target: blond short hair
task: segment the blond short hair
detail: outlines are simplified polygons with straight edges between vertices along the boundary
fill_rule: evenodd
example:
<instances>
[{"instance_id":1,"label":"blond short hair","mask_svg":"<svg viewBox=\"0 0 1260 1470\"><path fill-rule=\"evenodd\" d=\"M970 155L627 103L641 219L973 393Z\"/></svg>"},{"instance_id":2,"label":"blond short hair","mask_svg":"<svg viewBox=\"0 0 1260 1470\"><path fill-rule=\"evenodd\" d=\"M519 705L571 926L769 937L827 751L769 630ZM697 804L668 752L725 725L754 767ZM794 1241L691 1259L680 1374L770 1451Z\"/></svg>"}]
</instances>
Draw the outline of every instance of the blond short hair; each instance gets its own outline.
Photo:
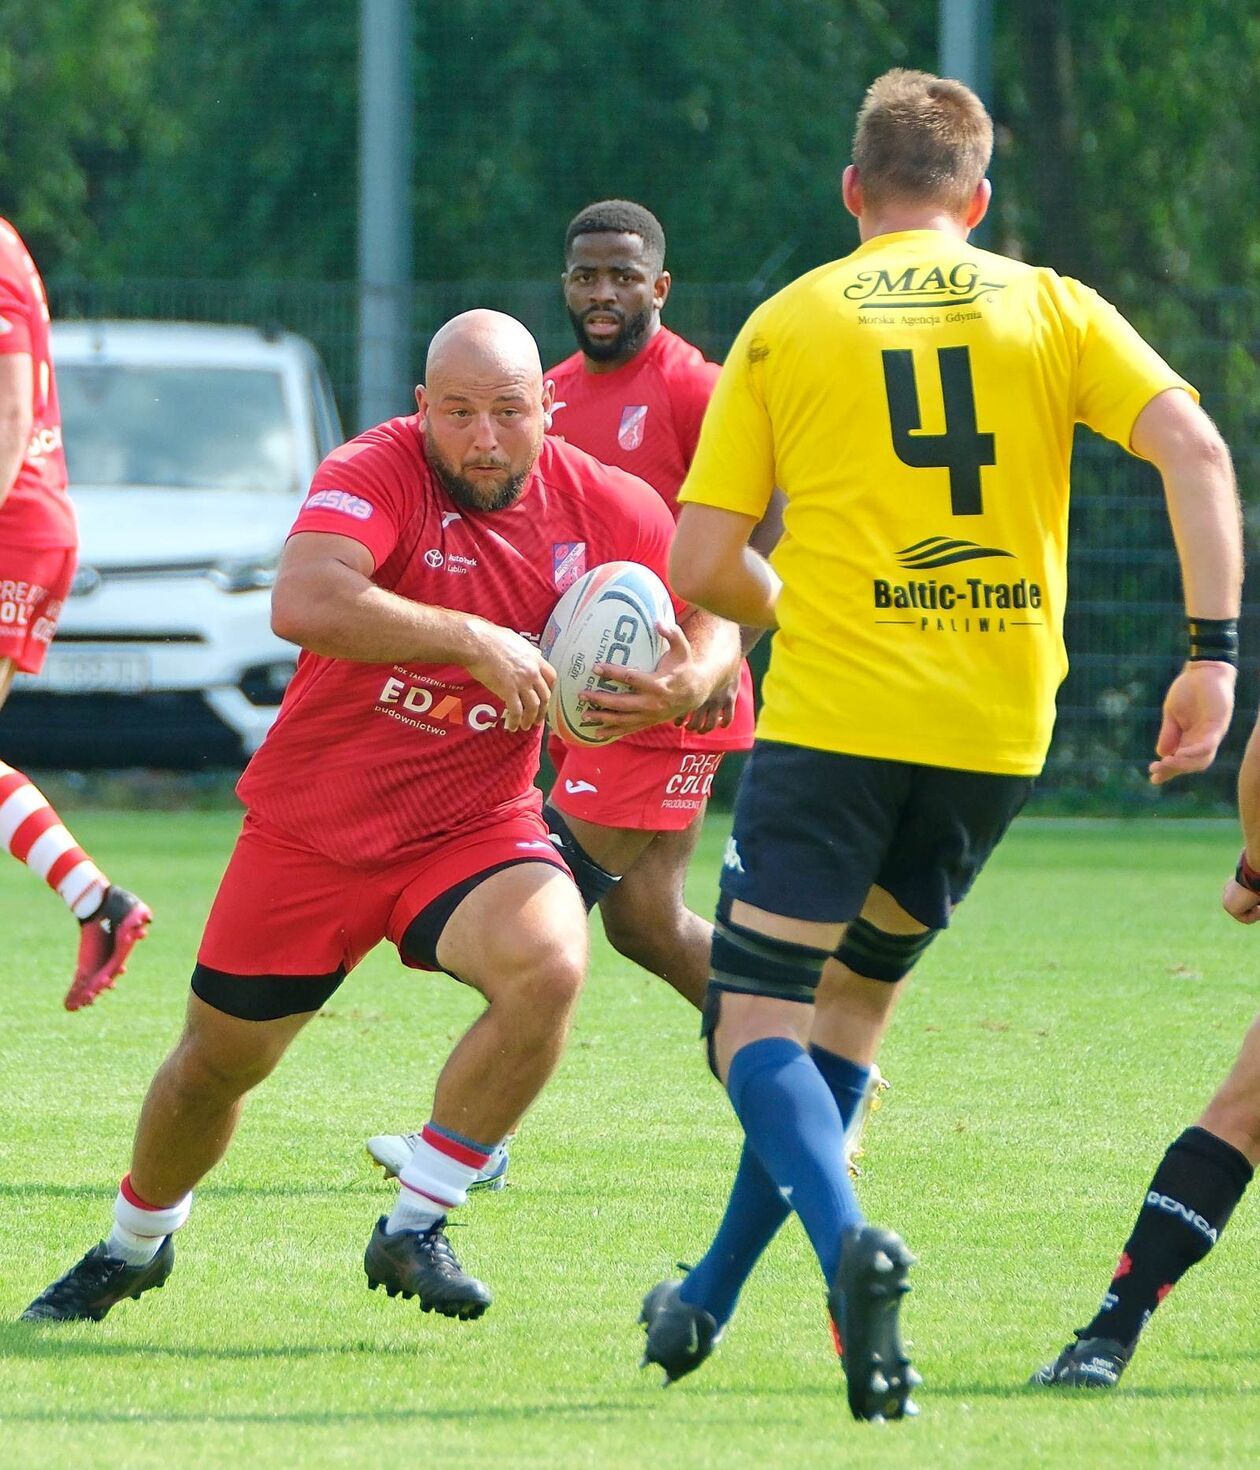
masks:
<instances>
[{"instance_id":1,"label":"blond short hair","mask_svg":"<svg viewBox=\"0 0 1260 1470\"><path fill-rule=\"evenodd\" d=\"M891 69L869 87L858 114L853 144L853 160L858 169L865 203L879 207L894 200L938 203L956 214L964 214L989 164L993 143L993 122L981 101L965 84L919 71Z\"/></svg>"}]
</instances>

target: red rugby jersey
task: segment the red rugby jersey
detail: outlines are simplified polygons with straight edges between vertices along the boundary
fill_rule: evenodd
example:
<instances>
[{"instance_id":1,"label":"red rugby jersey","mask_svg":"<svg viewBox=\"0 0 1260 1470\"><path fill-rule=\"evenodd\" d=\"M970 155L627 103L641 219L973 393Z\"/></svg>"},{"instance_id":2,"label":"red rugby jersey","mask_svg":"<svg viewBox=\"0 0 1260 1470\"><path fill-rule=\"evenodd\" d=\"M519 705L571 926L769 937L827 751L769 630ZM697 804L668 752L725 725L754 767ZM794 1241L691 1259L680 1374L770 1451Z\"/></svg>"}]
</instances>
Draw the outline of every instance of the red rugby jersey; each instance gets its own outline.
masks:
<instances>
[{"instance_id":1,"label":"red rugby jersey","mask_svg":"<svg viewBox=\"0 0 1260 1470\"><path fill-rule=\"evenodd\" d=\"M720 369L691 344L663 326L629 362L604 374L590 372L580 351L549 370L545 376L554 382L553 432L610 465L626 469L648 482L677 516L676 498L695 452L703 417ZM667 724L625 738L630 745L703 750L748 749L753 741L754 717L751 677L746 663L742 668L740 696L731 726L700 736Z\"/></svg>"},{"instance_id":2,"label":"red rugby jersey","mask_svg":"<svg viewBox=\"0 0 1260 1470\"><path fill-rule=\"evenodd\" d=\"M15 229L0 218L0 354L30 354L33 372L32 432L30 442L14 482L0 506L0 545L30 548L74 548L77 544L77 527L73 507L66 492L67 480L60 415L49 345L49 313L43 284L30 254Z\"/></svg>"},{"instance_id":3,"label":"red rugby jersey","mask_svg":"<svg viewBox=\"0 0 1260 1470\"><path fill-rule=\"evenodd\" d=\"M258 817L339 863L369 866L421 851L448 834L475 829L542 803L534 782L543 731L510 732L502 725L502 703L458 665L360 663L302 652L275 724L241 778L237 793ZM586 570L609 560L636 560L664 575L674 523L651 488L560 440L548 439L518 501L506 510L476 513L454 503L427 465L418 417L410 416L377 426L332 453L320 467L292 530L350 535L372 552L375 584L418 602L476 614L537 642L562 590Z\"/></svg>"}]
</instances>

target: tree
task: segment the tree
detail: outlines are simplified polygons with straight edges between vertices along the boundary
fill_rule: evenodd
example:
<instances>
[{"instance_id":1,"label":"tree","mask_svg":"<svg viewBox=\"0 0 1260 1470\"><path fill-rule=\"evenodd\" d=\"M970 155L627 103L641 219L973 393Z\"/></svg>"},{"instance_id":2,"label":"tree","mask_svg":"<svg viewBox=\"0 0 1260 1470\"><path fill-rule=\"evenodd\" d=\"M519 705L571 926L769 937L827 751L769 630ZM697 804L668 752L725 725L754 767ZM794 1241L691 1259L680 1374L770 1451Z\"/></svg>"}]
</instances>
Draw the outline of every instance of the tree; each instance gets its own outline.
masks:
<instances>
[{"instance_id":1,"label":"tree","mask_svg":"<svg viewBox=\"0 0 1260 1470\"><path fill-rule=\"evenodd\" d=\"M142 125L156 52L153 7L149 0L60 0L55 4L32 4L27 0L0 0L0 213L14 220L45 271L66 266L91 269L101 246L99 181L112 172L128 173L142 153Z\"/></svg>"}]
</instances>

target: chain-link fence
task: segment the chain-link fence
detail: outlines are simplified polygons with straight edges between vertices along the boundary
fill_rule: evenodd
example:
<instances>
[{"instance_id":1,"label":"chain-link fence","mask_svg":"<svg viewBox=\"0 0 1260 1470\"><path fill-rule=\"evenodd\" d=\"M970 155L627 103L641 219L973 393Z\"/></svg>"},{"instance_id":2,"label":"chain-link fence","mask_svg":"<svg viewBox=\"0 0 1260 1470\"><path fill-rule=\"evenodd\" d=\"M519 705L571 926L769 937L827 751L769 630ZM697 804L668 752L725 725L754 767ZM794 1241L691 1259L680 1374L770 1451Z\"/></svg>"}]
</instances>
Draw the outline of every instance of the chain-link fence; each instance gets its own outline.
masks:
<instances>
[{"instance_id":1,"label":"chain-link fence","mask_svg":"<svg viewBox=\"0 0 1260 1470\"><path fill-rule=\"evenodd\" d=\"M1155 799L1143 773L1159 723L1159 703L1185 649L1179 576L1157 476L1150 467L1084 431L1078 436L1074 468L1067 639L1073 667L1060 694L1056 735L1042 788L1043 799L1094 810L1138 809ZM293 330L312 339L325 359L346 421L353 423L357 396L357 293L351 283L236 282L171 280L52 281L49 286L55 318L114 317L244 323ZM1203 389L1205 403L1231 440L1245 500L1260 468L1260 302L1245 292L1215 292L1122 303L1171 362ZM545 361L556 361L574 350L556 276L552 280L421 283L415 287L411 313L412 379L418 382L427 340L437 326L459 311L478 305L505 310L527 323L539 339ZM676 286L667 310L670 325L720 360L747 313L769 289L737 284L683 284ZM1256 677L1248 669L1260 616L1243 619L1244 665L1235 730L1213 772L1172 800L1227 804L1257 695ZM410 406L410 384L399 384L398 410Z\"/></svg>"}]
</instances>

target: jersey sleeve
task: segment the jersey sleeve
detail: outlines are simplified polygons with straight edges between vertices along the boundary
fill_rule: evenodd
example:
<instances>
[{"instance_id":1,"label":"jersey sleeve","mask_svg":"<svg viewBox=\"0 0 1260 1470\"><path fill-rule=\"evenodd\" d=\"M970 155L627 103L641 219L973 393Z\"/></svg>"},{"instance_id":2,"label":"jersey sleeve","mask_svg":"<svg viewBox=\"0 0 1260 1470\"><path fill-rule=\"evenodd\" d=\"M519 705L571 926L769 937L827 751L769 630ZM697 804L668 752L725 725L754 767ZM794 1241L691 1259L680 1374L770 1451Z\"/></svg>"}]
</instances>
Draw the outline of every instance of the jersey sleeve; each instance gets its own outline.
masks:
<instances>
[{"instance_id":1,"label":"jersey sleeve","mask_svg":"<svg viewBox=\"0 0 1260 1470\"><path fill-rule=\"evenodd\" d=\"M30 315L32 307L28 289L13 279L5 265L0 264L0 355L33 354L33 348Z\"/></svg>"},{"instance_id":2,"label":"jersey sleeve","mask_svg":"<svg viewBox=\"0 0 1260 1470\"><path fill-rule=\"evenodd\" d=\"M414 491L409 488L399 467L382 445L350 444L333 451L319 466L290 533L319 532L351 537L365 546L373 557L374 570L380 567L393 550L411 510Z\"/></svg>"},{"instance_id":3,"label":"jersey sleeve","mask_svg":"<svg viewBox=\"0 0 1260 1470\"><path fill-rule=\"evenodd\" d=\"M1178 375L1113 306L1091 289L1073 280L1065 279L1060 283L1069 296L1080 334L1077 367L1076 417L1090 428L1129 449L1133 427L1138 416L1152 399L1169 388L1182 388L1198 402L1198 391Z\"/></svg>"},{"instance_id":4,"label":"jersey sleeve","mask_svg":"<svg viewBox=\"0 0 1260 1470\"><path fill-rule=\"evenodd\" d=\"M741 330L720 372L705 414L696 451L678 498L680 503L704 504L760 519L765 512L775 485L775 462L773 430L765 400L765 374L773 359L773 349L758 325L760 314L755 311Z\"/></svg>"},{"instance_id":5,"label":"jersey sleeve","mask_svg":"<svg viewBox=\"0 0 1260 1470\"><path fill-rule=\"evenodd\" d=\"M689 366L685 374L676 379L671 389L670 398L678 440L684 461L689 466L694 459L705 414L721 370L720 365L703 359Z\"/></svg>"}]
</instances>

